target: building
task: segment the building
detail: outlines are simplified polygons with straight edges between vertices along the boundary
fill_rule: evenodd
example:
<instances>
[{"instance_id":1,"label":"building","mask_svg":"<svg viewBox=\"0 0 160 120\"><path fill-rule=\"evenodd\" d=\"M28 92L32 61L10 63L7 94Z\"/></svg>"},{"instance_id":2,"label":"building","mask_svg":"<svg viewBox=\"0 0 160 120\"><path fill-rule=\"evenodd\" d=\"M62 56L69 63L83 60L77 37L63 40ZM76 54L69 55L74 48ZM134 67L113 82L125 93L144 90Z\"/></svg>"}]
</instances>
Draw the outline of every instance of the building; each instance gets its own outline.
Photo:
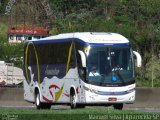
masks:
<instances>
[{"instance_id":1,"label":"building","mask_svg":"<svg viewBox=\"0 0 160 120\"><path fill-rule=\"evenodd\" d=\"M16 27L12 27L8 29L8 37L9 43L21 43L25 41L26 40L31 40L43 38L48 36L49 34L49 30L43 27L38 27L22 26L18 26Z\"/></svg>"}]
</instances>

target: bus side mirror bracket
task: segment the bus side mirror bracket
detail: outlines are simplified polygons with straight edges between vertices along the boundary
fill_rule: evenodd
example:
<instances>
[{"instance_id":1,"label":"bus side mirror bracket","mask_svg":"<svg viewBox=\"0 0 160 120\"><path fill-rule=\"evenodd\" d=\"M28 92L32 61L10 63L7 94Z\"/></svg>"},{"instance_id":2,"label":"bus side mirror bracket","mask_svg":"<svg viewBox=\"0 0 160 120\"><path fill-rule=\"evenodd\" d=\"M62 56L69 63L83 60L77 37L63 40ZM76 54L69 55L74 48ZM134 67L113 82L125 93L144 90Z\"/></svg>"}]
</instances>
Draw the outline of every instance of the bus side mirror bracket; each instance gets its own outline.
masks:
<instances>
[{"instance_id":1,"label":"bus side mirror bracket","mask_svg":"<svg viewBox=\"0 0 160 120\"><path fill-rule=\"evenodd\" d=\"M78 54L79 53L81 57L81 63L82 61L81 65L82 63L82 67L86 68L86 57L84 52L80 50L78 50Z\"/></svg>"},{"instance_id":2,"label":"bus side mirror bracket","mask_svg":"<svg viewBox=\"0 0 160 120\"><path fill-rule=\"evenodd\" d=\"M141 56L138 52L134 51L133 52L133 53L136 57L136 62L137 60L136 65L137 67L141 67L142 65L142 60Z\"/></svg>"}]
</instances>

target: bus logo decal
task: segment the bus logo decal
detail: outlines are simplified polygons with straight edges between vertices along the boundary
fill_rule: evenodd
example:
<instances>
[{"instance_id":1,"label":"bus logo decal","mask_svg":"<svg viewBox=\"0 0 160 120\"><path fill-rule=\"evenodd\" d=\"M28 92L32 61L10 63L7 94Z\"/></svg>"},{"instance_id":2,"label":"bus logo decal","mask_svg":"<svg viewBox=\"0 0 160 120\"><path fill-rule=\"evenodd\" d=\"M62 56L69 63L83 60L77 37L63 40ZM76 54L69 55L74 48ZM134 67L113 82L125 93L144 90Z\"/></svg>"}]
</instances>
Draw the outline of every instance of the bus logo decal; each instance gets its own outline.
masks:
<instances>
[{"instance_id":1,"label":"bus logo decal","mask_svg":"<svg viewBox=\"0 0 160 120\"><path fill-rule=\"evenodd\" d=\"M59 74L60 72L60 70L56 68L54 69L49 69L47 65L47 67L45 73L47 75L54 75L52 76L56 75L55 76Z\"/></svg>"},{"instance_id":2,"label":"bus logo decal","mask_svg":"<svg viewBox=\"0 0 160 120\"><path fill-rule=\"evenodd\" d=\"M71 56L73 44L73 42L72 42L70 47L69 50L68 59L66 67L66 75L69 69L69 67Z\"/></svg>"},{"instance_id":3,"label":"bus logo decal","mask_svg":"<svg viewBox=\"0 0 160 120\"><path fill-rule=\"evenodd\" d=\"M58 101L62 93L64 87L64 83L61 88L57 85L55 84L53 84L49 86L49 92L52 97L52 100L50 100L44 96L41 97L45 100L45 101L49 103L56 102ZM56 91L54 96L54 93L51 89L56 89L54 90L58 89L57 93ZM64 95L68 96L70 95L66 94Z\"/></svg>"}]
</instances>

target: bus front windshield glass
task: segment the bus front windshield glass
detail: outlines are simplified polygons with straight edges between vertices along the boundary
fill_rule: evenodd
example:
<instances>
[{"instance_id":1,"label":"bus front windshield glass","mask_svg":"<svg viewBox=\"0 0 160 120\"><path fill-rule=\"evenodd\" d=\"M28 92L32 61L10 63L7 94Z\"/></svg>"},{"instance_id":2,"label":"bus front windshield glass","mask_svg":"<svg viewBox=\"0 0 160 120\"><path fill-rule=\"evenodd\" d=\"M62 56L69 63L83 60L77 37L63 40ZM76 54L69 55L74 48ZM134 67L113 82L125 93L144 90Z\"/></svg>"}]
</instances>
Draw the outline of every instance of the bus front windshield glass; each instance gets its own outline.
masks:
<instances>
[{"instance_id":1,"label":"bus front windshield glass","mask_svg":"<svg viewBox=\"0 0 160 120\"><path fill-rule=\"evenodd\" d=\"M133 61L131 52L131 48L129 46L123 47L96 47L92 46L89 52L89 54L87 58L87 65L88 71L87 78L89 83L94 84L101 86L116 86L129 84L134 82L134 78Z\"/></svg>"}]
</instances>

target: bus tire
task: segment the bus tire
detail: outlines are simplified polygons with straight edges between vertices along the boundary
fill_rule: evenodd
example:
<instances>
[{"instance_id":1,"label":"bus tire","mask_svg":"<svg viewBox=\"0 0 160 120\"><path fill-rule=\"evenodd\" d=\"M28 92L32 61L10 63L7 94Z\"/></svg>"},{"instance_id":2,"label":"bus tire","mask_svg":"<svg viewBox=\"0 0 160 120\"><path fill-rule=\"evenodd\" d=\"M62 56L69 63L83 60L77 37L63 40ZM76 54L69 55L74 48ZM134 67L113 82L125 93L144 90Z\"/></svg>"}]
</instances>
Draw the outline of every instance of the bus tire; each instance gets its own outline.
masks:
<instances>
[{"instance_id":1,"label":"bus tire","mask_svg":"<svg viewBox=\"0 0 160 120\"><path fill-rule=\"evenodd\" d=\"M37 90L35 94L35 100L36 108L39 109L50 109L51 107L51 105L46 103L41 103L40 100L40 94L38 90Z\"/></svg>"},{"instance_id":2,"label":"bus tire","mask_svg":"<svg viewBox=\"0 0 160 120\"><path fill-rule=\"evenodd\" d=\"M115 104L113 105L114 109L121 110L123 109L123 103L118 103L120 104Z\"/></svg>"},{"instance_id":3,"label":"bus tire","mask_svg":"<svg viewBox=\"0 0 160 120\"><path fill-rule=\"evenodd\" d=\"M85 105L83 104L79 104L78 103L77 108L85 108Z\"/></svg>"},{"instance_id":4,"label":"bus tire","mask_svg":"<svg viewBox=\"0 0 160 120\"><path fill-rule=\"evenodd\" d=\"M74 91L71 91L70 97L70 101L71 109L73 109L77 108L77 104L76 101L77 103L76 99L76 95Z\"/></svg>"},{"instance_id":5,"label":"bus tire","mask_svg":"<svg viewBox=\"0 0 160 120\"><path fill-rule=\"evenodd\" d=\"M42 103L42 105L41 109L51 109L51 105L46 103Z\"/></svg>"}]
</instances>

